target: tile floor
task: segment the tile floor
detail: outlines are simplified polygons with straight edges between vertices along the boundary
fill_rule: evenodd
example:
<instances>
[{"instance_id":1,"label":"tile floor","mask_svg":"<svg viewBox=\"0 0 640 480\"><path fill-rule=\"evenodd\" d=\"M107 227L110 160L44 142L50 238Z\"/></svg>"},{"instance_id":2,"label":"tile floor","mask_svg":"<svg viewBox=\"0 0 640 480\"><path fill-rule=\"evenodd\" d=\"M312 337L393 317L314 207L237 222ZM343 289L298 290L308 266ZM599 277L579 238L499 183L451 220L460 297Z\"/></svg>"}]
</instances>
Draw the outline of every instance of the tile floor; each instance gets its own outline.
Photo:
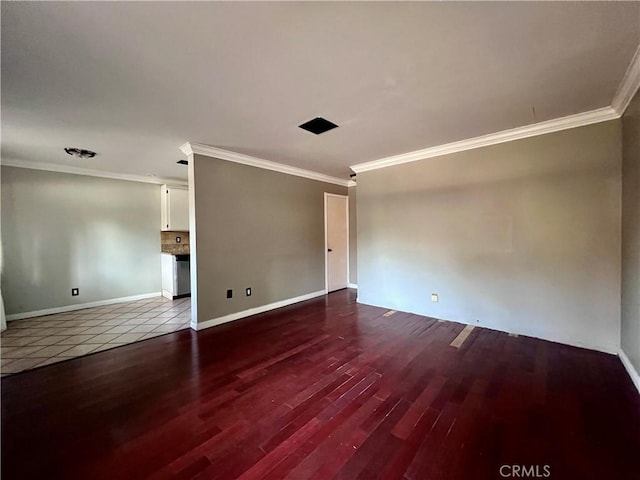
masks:
<instances>
[{"instance_id":1,"label":"tile floor","mask_svg":"<svg viewBox=\"0 0 640 480\"><path fill-rule=\"evenodd\" d=\"M8 322L8 328L0 336L0 356L1 362L0 373L5 376L49 364L150 338L190 327L190 298L184 298L172 301L162 297L149 299L80 310Z\"/></svg>"}]
</instances>

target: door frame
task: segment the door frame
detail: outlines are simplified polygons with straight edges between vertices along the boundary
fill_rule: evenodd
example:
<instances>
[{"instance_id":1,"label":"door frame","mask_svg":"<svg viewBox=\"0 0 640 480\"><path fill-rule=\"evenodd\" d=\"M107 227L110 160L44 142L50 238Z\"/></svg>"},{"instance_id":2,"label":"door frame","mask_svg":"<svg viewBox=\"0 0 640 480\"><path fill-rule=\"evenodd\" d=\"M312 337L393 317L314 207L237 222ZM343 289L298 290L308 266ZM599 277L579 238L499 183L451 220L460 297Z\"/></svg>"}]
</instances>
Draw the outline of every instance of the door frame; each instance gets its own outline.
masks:
<instances>
[{"instance_id":1,"label":"door frame","mask_svg":"<svg viewBox=\"0 0 640 480\"><path fill-rule=\"evenodd\" d=\"M347 247L346 251L347 269L346 288L349 288L350 282L350 259L349 254L350 247L349 216L349 199L348 195L343 195L324 192L324 252L325 274L325 293L329 293L328 288L328 240L327 235L328 231L327 224L328 217L327 215L328 197L336 197L345 199L346 219Z\"/></svg>"}]
</instances>

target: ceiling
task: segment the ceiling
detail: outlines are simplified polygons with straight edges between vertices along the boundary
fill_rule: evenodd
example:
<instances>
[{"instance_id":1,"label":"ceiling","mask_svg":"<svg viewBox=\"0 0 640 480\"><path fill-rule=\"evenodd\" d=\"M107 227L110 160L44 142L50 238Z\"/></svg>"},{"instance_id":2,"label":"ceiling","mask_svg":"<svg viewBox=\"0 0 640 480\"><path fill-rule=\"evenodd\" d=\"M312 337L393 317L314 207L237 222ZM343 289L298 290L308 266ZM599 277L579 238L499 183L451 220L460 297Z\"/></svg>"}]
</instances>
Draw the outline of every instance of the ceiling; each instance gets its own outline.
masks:
<instances>
[{"instance_id":1,"label":"ceiling","mask_svg":"<svg viewBox=\"0 0 640 480\"><path fill-rule=\"evenodd\" d=\"M596 2L574 3L359 3L330 3L85 2L2 2L2 160L41 162L129 174L185 179L186 168L175 163L184 156L177 148L187 140L347 179L350 165L609 106L640 41L640 3ZM318 137L297 126L319 115L340 126ZM92 149L99 153L94 159L80 160L65 155L64 146Z\"/></svg>"}]
</instances>

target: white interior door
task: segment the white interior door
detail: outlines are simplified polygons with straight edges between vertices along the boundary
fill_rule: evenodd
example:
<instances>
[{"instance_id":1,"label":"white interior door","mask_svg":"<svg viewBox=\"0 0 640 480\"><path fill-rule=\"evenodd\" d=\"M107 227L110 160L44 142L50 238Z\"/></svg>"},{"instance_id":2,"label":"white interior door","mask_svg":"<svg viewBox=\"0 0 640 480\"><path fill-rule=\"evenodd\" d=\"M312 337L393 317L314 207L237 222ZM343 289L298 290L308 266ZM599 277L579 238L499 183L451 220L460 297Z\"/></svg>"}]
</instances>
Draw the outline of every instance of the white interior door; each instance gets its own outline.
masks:
<instances>
[{"instance_id":1,"label":"white interior door","mask_svg":"<svg viewBox=\"0 0 640 480\"><path fill-rule=\"evenodd\" d=\"M348 221L348 197L340 195L325 193L325 235L326 239L325 243L326 287L329 292L345 288L348 286L349 271L349 257L348 246L349 242Z\"/></svg>"}]
</instances>

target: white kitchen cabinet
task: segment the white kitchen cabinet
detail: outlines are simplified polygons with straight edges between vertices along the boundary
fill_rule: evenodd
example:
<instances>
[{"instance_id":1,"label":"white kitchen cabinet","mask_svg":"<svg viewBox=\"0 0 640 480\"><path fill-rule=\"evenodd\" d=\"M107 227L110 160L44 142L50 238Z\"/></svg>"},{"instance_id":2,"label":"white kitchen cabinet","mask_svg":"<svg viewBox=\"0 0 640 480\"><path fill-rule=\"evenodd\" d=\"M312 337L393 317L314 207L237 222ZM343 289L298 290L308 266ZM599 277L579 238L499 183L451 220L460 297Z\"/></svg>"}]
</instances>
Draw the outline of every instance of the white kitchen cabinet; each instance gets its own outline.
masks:
<instances>
[{"instance_id":1,"label":"white kitchen cabinet","mask_svg":"<svg viewBox=\"0 0 640 480\"><path fill-rule=\"evenodd\" d=\"M184 187L171 186L167 185L162 185L161 192L161 231L189 231L189 213L188 190Z\"/></svg>"},{"instance_id":2,"label":"white kitchen cabinet","mask_svg":"<svg viewBox=\"0 0 640 480\"><path fill-rule=\"evenodd\" d=\"M162 295L169 299L174 299L190 295L190 255L178 255L162 253L161 258L162 288Z\"/></svg>"}]
</instances>

